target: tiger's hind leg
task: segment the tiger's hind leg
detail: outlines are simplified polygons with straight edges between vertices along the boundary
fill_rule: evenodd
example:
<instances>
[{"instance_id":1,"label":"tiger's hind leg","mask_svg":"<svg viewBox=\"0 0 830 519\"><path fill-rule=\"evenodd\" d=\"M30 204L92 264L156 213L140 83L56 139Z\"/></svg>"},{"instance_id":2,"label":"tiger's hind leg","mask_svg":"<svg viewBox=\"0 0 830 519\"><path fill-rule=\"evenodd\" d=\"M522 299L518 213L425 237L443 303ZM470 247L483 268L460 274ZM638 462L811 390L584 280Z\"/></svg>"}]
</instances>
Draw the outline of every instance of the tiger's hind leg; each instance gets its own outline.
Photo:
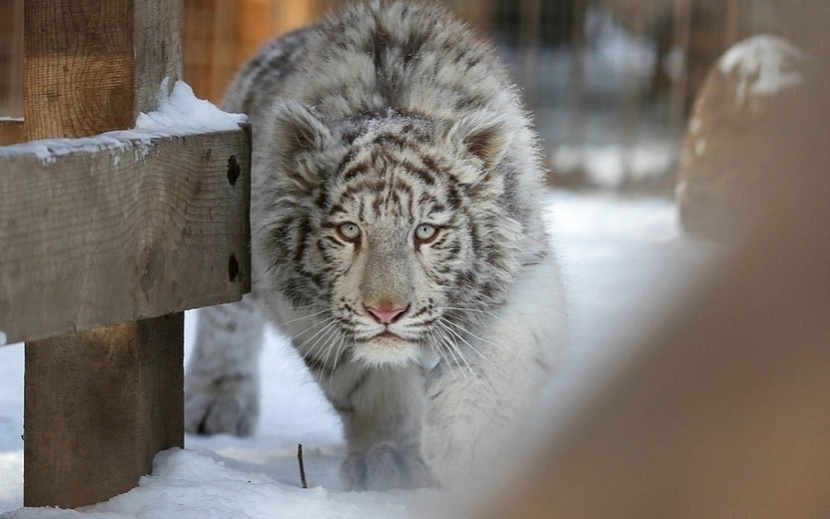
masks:
<instances>
[{"instance_id":1,"label":"tiger's hind leg","mask_svg":"<svg viewBox=\"0 0 830 519\"><path fill-rule=\"evenodd\" d=\"M206 308L199 311L195 345L187 369L185 381L185 428L188 433L209 435L223 433L245 436L252 433L259 415L259 370L258 363L264 329L264 318L254 296L246 295L241 301Z\"/></svg>"}]
</instances>

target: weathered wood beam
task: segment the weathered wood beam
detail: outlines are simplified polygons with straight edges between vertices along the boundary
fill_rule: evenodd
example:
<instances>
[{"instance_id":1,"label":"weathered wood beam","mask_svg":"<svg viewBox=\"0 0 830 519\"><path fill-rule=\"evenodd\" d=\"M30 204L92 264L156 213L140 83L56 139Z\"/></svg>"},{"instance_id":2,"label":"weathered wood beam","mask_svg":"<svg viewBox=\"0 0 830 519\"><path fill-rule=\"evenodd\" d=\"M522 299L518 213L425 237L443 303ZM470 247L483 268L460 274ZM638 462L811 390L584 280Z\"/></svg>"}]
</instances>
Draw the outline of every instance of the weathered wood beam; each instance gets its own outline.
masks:
<instances>
[{"instance_id":1,"label":"weathered wood beam","mask_svg":"<svg viewBox=\"0 0 830 519\"><path fill-rule=\"evenodd\" d=\"M0 325L9 341L32 340L239 299L249 288L248 224L250 146L246 129L164 137L145 142L137 132L119 132L88 139L40 141L0 149L0 171L12 174L0 184Z\"/></svg>"}]
</instances>

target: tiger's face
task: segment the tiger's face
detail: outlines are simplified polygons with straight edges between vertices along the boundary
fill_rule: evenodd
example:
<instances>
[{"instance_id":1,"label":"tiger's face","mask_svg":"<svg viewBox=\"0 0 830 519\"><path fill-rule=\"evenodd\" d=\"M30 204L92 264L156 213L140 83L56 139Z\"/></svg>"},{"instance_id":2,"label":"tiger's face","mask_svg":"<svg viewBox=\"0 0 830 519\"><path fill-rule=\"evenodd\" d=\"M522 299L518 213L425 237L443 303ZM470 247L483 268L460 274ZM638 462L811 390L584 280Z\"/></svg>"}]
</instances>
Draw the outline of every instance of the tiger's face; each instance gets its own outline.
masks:
<instances>
[{"instance_id":1,"label":"tiger's face","mask_svg":"<svg viewBox=\"0 0 830 519\"><path fill-rule=\"evenodd\" d=\"M394 114L326 125L305 107L291 106L290 120L282 120L277 134L283 160L273 178L280 187L272 208L274 215L262 236L265 241L260 248L268 252L274 286L297 306L313 305L329 312L332 333L352 345L351 357L372 364L395 364L414 360L426 346L441 349L465 340L482 316L501 301L506 283L515 273L515 251L510 236L516 224L502 210L503 179L495 172L493 147L503 146L502 136L490 120L472 136L460 126Z\"/></svg>"}]
</instances>

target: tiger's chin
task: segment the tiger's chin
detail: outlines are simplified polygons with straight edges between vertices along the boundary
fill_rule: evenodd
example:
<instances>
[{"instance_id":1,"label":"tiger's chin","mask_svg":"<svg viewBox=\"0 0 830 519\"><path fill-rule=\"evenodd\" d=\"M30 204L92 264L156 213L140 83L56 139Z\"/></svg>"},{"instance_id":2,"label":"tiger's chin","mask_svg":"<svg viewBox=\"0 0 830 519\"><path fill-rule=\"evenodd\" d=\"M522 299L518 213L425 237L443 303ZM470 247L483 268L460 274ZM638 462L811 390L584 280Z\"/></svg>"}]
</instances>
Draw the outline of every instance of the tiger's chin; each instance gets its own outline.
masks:
<instances>
[{"instance_id":1,"label":"tiger's chin","mask_svg":"<svg viewBox=\"0 0 830 519\"><path fill-rule=\"evenodd\" d=\"M373 337L355 344L352 355L354 359L368 366L378 367L383 366L392 367L409 365L418 362L421 356L421 349L418 343L408 340L390 332L384 332Z\"/></svg>"}]
</instances>

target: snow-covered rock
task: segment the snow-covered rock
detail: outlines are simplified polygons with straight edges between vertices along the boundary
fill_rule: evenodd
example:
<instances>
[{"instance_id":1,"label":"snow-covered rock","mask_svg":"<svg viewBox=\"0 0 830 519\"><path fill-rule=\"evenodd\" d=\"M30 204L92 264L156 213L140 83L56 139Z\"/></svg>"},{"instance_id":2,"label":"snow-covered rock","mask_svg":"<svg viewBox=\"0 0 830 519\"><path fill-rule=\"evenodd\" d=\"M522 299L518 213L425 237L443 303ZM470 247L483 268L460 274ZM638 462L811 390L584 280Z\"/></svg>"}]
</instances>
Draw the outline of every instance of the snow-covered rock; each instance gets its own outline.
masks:
<instances>
[{"instance_id":1,"label":"snow-covered rock","mask_svg":"<svg viewBox=\"0 0 830 519\"><path fill-rule=\"evenodd\" d=\"M677 195L683 228L695 236L717 239L731 235L744 225L748 213L747 209L752 207L760 172L776 168L780 155L770 140L775 123L771 115L793 99L809 81L810 57L781 37L763 34L754 36L735 45L726 52L712 69L698 96L684 141L678 176Z\"/></svg>"}]
</instances>

